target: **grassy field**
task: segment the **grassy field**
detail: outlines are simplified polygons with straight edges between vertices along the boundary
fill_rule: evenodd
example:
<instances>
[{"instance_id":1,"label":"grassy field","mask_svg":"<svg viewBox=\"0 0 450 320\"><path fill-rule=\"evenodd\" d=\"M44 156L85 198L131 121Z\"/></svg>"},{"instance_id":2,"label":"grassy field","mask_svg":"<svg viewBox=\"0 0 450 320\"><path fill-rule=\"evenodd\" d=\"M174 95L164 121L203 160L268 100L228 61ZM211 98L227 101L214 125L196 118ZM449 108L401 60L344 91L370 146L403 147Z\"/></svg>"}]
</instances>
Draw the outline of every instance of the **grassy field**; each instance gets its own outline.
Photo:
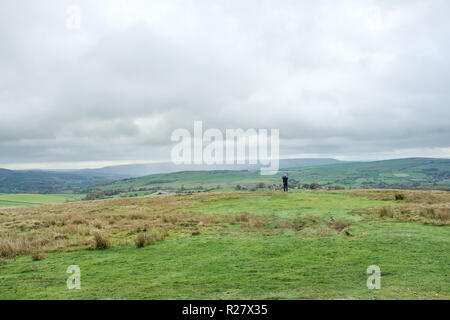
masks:
<instances>
[{"instance_id":1,"label":"grassy field","mask_svg":"<svg viewBox=\"0 0 450 320\"><path fill-rule=\"evenodd\" d=\"M80 200L84 197L84 195L76 194L0 194L0 207L32 206L44 204L61 203Z\"/></svg>"},{"instance_id":2,"label":"grassy field","mask_svg":"<svg viewBox=\"0 0 450 320\"><path fill-rule=\"evenodd\" d=\"M450 195L446 191L355 190L350 191L333 191L257 192L211 193L150 196L124 199L114 199L28 207L0 209L0 299L312 299L450 299L450 228ZM380 290L368 290L366 268L371 265L379 265L382 274ZM67 290L68 265L78 265L81 270L81 290Z\"/></svg>"}]
</instances>

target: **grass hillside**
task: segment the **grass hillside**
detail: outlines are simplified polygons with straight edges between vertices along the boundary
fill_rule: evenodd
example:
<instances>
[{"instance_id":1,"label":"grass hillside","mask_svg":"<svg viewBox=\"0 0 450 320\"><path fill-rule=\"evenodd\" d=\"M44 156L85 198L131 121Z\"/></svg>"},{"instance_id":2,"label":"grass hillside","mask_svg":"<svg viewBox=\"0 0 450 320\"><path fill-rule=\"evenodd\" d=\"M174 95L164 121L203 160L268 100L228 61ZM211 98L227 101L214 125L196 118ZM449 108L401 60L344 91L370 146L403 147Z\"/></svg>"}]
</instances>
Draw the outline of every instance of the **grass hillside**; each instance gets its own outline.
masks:
<instances>
[{"instance_id":1,"label":"grass hillside","mask_svg":"<svg viewBox=\"0 0 450 320\"><path fill-rule=\"evenodd\" d=\"M389 160L370 162L347 163L317 167L290 169L289 170L295 178L308 183L315 182L324 185L331 185L335 184L348 187L357 188L419 188L417 187L450 189L450 159L413 158L407 159Z\"/></svg>"},{"instance_id":2,"label":"grass hillside","mask_svg":"<svg viewBox=\"0 0 450 320\"><path fill-rule=\"evenodd\" d=\"M159 162L161 163L137 164L132 164L106 167L97 169L80 170L79 172L94 173L117 175L121 175L125 178L138 177L154 174L165 173L170 173L184 171L224 170L232 170L237 171L248 170L252 171L259 170L262 165L241 164L229 165L225 164L221 165L192 164L186 165L176 165L171 162ZM329 158L303 158L297 159L280 159L280 166L284 168L297 167L314 166L339 163L343 162L338 160Z\"/></svg>"},{"instance_id":3,"label":"grass hillside","mask_svg":"<svg viewBox=\"0 0 450 320\"><path fill-rule=\"evenodd\" d=\"M172 191L181 188L185 190L196 190L215 189L225 191L234 189L236 185L245 186L249 189L254 187L263 182L266 186L277 185L281 183L281 176L283 172L288 172L291 183L299 185L317 183L321 186L326 187L339 186L347 188L423 188L450 189L450 160L443 159L412 158L408 159L389 160L372 162L363 162L343 163L310 167L290 168L280 171L280 175L270 176L261 176L259 172L239 171L190 171L167 174L160 174L131 179L119 180L110 184L97 186L98 188L107 191L115 190L124 191L149 190L156 189Z\"/></svg>"},{"instance_id":4,"label":"grass hillside","mask_svg":"<svg viewBox=\"0 0 450 320\"><path fill-rule=\"evenodd\" d=\"M0 209L0 299L387 299L450 299L450 282L448 278L450 243L450 197L448 192L391 190L296 191L285 194L279 191L156 195L126 199L112 199L40 206ZM68 265L78 265L81 270L81 290L68 290L66 285ZM381 268L381 290L369 290L366 285L367 277L366 270L372 264Z\"/></svg>"},{"instance_id":5,"label":"grass hillside","mask_svg":"<svg viewBox=\"0 0 450 320\"><path fill-rule=\"evenodd\" d=\"M81 172L65 172L33 170L29 171L17 171L2 169L0 169L0 193L58 193L64 191L78 189L87 187L95 183L111 181L121 177L108 174Z\"/></svg>"},{"instance_id":6,"label":"grass hillside","mask_svg":"<svg viewBox=\"0 0 450 320\"><path fill-rule=\"evenodd\" d=\"M45 204L60 203L81 200L85 195L73 194L0 194L0 207L4 207L29 206Z\"/></svg>"}]
</instances>

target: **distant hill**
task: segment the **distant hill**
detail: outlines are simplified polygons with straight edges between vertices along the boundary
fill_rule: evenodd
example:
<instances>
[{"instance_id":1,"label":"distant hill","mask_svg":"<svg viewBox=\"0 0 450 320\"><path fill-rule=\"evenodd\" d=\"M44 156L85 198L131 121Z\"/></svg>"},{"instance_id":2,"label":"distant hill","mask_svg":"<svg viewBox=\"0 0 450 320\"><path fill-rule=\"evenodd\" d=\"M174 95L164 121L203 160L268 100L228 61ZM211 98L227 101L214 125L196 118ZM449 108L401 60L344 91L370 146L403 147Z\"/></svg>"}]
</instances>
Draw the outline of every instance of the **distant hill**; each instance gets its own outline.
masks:
<instances>
[{"instance_id":1,"label":"distant hill","mask_svg":"<svg viewBox=\"0 0 450 320\"><path fill-rule=\"evenodd\" d=\"M450 159L418 158L407 158L405 159L398 159L368 162L346 163L318 167L300 168L292 168L288 171L294 176L301 181L310 182L316 182L325 186L332 185L338 185L355 188L431 188L450 189Z\"/></svg>"},{"instance_id":2,"label":"distant hill","mask_svg":"<svg viewBox=\"0 0 450 320\"><path fill-rule=\"evenodd\" d=\"M0 169L0 193L55 193L67 190L72 190L78 188L84 188L93 184L103 182L103 183L118 179L120 178L120 176L96 173L74 172L61 172L34 170L22 171L17 171L2 169Z\"/></svg>"},{"instance_id":3,"label":"distant hill","mask_svg":"<svg viewBox=\"0 0 450 320\"><path fill-rule=\"evenodd\" d=\"M318 166L302 167L293 167L280 170L280 174L273 176L261 176L258 172L245 170L241 171L229 171L225 170L215 171L188 171L165 174L158 174L135 178L121 180L108 184L98 185L99 190L117 190L126 191L158 189L163 190L176 190L181 188L188 190L222 189L233 188L237 185L253 187L260 183L267 185L280 183L281 174L287 170L291 182L299 185L317 183L323 187L333 187L338 186L348 188L405 188L450 189L450 159L415 158L401 159L367 162L338 163Z\"/></svg>"},{"instance_id":4,"label":"distant hill","mask_svg":"<svg viewBox=\"0 0 450 320\"><path fill-rule=\"evenodd\" d=\"M185 171L202 171L225 170L246 170L255 171L260 169L261 165L251 165L247 164L241 165L176 165L170 162L165 162L161 163L137 164L110 166L98 169L89 169L83 170L80 172L119 175L127 178L144 176L153 174L178 172ZM280 159L280 167L284 168L313 166L343 163L343 161L329 158L299 158L295 159Z\"/></svg>"},{"instance_id":5,"label":"distant hill","mask_svg":"<svg viewBox=\"0 0 450 320\"><path fill-rule=\"evenodd\" d=\"M183 171L229 169L230 170L259 170L260 166L244 165L205 166L185 165L178 166L171 163L156 163L152 164L144 164L113 166L96 169L68 170L54 170L50 171L42 170L16 170L0 169L0 193L55 193L63 191L71 191L86 188L101 183L105 184L116 180L133 177L138 177L158 173L167 173ZM300 167L308 165L318 165L334 163L340 163L342 162L334 159L289 159L287 160L280 160L280 164L286 167Z\"/></svg>"},{"instance_id":6,"label":"distant hill","mask_svg":"<svg viewBox=\"0 0 450 320\"><path fill-rule=\"evenodd\" d=\"M413 158L368 162L343 162L332 159L297 159L281 160L280 174L273 176L261 176L257 167L245 168L241 170L219 170L185 171L153 174L135 178L123 178L150 170L180 170L184 167L172 166L135 165L110 167L92 170L80 170L64 172L60 171L17 171L0 169L0 193L53 193L72 190L100 189L111 193L154 190L176 191L181 189L194 190L232 190L238 185L248 188L253 188L257 185L263 183L267 185L280 184L280 177L283 172L288 172L291 183L298 185L316 183L323 187L368 188L380 188L439 189L450 190L450 159Z\"/></svg>"}]
</instances>

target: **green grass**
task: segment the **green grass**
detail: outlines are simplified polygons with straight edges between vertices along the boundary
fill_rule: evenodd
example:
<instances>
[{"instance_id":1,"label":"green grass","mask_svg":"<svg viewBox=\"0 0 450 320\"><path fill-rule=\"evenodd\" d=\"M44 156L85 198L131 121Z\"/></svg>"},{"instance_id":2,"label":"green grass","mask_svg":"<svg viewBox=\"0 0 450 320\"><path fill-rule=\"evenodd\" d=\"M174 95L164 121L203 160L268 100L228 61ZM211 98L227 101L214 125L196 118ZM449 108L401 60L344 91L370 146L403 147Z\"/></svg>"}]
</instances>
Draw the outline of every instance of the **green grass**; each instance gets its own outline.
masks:
<instances>
[{"instance_id":1,"label":"green grass","mask_svg":"<svg viewBox=\"0 0 450 320\"><path fill-rule=\"evenodd\" d=\"M78 194L0 194L0 207L30 206L43 204L62 203L70 201L75 201L80 200L85 196Z\"/></svg>"},{"instance_id":2,"label":"green grass","mask_svg":"<svg viewBox=\"0 0 450 320\"><path fill-rule=\"evenodd\" d=\"M348 215L347 212L356 208L367 207L371 208L398 204L394 201L384 201L372 200L361 197L350 197L344 194L332 194L327 192L317 191L294 191L289 193L275 192L258 193L242 196L238 193L234 193L233 195L219 196L204 202L199 206L191 208L191 209L205 213L218 214L218 213L233 214L246 212L254 214L261 214L289 219L301 216L317 215L326 218L333 217L354 220L359 218L353 215Z\"/></svg>"},{"instance_id":3,"label":"green grass","mask_svg":"<svg viewBox=\"0 0 450 320\"><path fill-rule=\"evenodd\" d=\"M34 261L28 256L23 256L0 265L0 299L450 299L449 267L450 263L450 227L398 221L394 219L354 215L347 213L354 208L368 208L399 205L399 202L374 200L343 194L334 194L323 192L293 192L288 194L278 193L248 193L218 194L212 197L202 197L189 200L191 196L167 196L166 201L186 201L185 210L212 214L238 214L244 212L262 215L276 222L285 219L292 221L311 216L318 218L317 223L299 231L290 228L274 231L273 224L260 228L247 229L237 225L224 225L219 228L210 228L196 237L173 232L165 241L143 248L117 246L104 250L79 250L71 252L48 252L42 261ZM381 290L368 290L366 268L371 265L378 265L382 271ZM69 265L79 265L81 269L81 290L67 290L66 283L68 276L66 270ZM326 228L331 216L353 223L347 229L351 236ZM122 205L132 206L132 198Z\"/></svg>"},{"instance_id":4,"label":"green grass","mask_svg":"<svg viewBox=\"0 0 450 320\"><path fill-rule=\"evenodd\" d=\"M376 161L372 162L346 163L294 169L289 169L289 171L295 178L308 183L316 182L323 185L339 185L347 187L356 188L366 187L369 188L393 188L400 187L405 188L428 187L450 187L450 160L444 159L410 158L406 159Z\"/></svg>"},{"instance_id":5,"label":"green grass","mask_svg":"<svg viewBox=\"0 0 450 320\"><path fill-rule=\"evenodd\" d=\"M369 236L358 240L350 240L343 237L301 239L290 233L277 236L203 236L187 238L174 238L150 247L139 249L128 247L115 248L102 251L84 251L50 254L43 261L33 261L27 256L11 262L1 269L0 298L6 299L138 299L353 299L387 298L392 299L449 299L448 256L441 253L450 246L442 247L449 234L443 228L431 232L429 226L384 224L390 234L380 234L373 225ZM369 291L366 286L366 268L375 263L382 271L382 289ZM82 289L70 291L66 288L66 267L72 264L80 265Z\"/></svg>"}]
</instances>

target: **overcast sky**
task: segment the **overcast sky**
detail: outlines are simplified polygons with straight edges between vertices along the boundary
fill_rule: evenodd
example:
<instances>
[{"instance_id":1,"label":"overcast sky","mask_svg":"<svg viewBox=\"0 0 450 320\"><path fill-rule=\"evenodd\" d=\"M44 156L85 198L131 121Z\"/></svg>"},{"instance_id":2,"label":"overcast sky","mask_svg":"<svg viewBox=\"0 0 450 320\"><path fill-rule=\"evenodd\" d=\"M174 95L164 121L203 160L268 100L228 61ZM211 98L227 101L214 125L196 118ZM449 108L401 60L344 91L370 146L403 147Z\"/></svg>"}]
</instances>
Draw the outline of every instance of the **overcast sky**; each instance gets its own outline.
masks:
<instances>
[{"instance_id":1,"label":"overcast sky","mask_svg":"<svg viewBox=\"0 0 450 320\"><path fill-rule=\"evenodd\" d=\"M178 1L23 0L0 2L0 168L75 168L141 161L169 160L171 147L170 134L176 128L193 129L193 120L202 120L205 128L271 128L280 129L280 154L285 157L333 157L346 160L366 160L415 156L450 157L450 40L450 0L313 1L213 0ZM67 7L77 4L81 10L80 29L67 28Z\"/></svg>"}]
</instances>

